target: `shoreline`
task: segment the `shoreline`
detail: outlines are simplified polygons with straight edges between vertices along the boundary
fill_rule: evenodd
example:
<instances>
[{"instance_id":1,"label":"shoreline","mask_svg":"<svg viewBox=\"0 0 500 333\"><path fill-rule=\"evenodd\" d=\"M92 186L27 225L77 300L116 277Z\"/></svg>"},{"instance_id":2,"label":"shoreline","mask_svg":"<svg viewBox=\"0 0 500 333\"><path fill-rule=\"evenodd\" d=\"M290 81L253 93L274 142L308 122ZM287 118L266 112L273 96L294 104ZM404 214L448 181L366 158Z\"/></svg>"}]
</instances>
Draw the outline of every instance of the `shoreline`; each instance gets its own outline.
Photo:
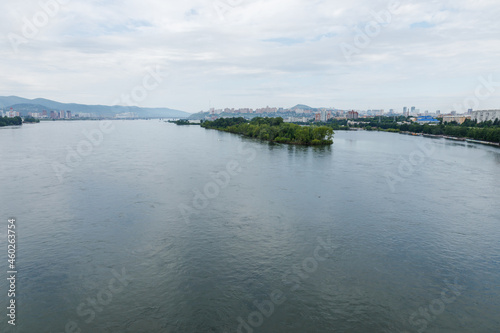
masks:
<instances>
[{"instance_id":1,"label":"shoreline","mask_svg":"<svg viewBox=\"0 0 500 333\"><path fill-rule=\"evenodd\" d=\"M376 130L368 131L362 128L351 128L348 130L339 130L342 131L357 131L378 132L382 132L398 134L414 136L421 136L430 138L434 138L441 139L439 138L450 140L464 142L473 143L491 146L500 148L500 143L495 142L478 140L462 137L457 137L444 135L440 135L420 133L405 131L398 131L398 132L383 130Z\"/></svg>"},{"instance_id":2,"label":"shoreline","mask_svg":"<svg viewBox=\"0 0 500 333\"><path fill-rule=\"evenodd\" d=\"M426 134L422 133L406 132L399 132L399 134L416 136L420 136L432 138L441 138L449 140L465 142L474 143L492 146L495 147L500 147L500 143L471 139L470 138L458 137L442 135Z\"/></svg>"}]
</instances>

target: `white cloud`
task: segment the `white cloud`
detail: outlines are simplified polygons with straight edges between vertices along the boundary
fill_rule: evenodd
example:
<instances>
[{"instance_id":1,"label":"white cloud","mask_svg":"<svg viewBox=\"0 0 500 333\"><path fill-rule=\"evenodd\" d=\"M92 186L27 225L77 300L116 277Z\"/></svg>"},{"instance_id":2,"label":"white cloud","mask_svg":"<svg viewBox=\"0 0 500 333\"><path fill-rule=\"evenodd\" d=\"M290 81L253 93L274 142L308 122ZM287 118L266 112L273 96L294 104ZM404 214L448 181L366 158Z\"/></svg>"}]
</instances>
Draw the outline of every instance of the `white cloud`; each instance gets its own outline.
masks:
<instances>
[{"instance_id":1,"label":"white cloud","mask_svg":"<svg viewBox=\"0 0 500 333\"><path fill-rule=\"evenodd\" d=\"M55 12L45 24L40 24L44 11L40 4L54 4L58 0L43 0L4 4L0 17L0 25L4 38L0 44L1 90L5 93L31 98L42 97L68 102L111 104L119 96L141 82L148 68L160 65L168 74L160 87L140 104L144 106L167 106L193 112L208 108L209 100L218 107L292 106L297 103L344 108L399 108L412 104L421 109L451 109L452 105L473 94L479 77L494 73L499 82L498 64L500 23L497 19L500 11L496 1L404 1L372 38L368 46L359 48L347 62L340 47L342 43L355 46L355 39L375 17L373 13L384 13L391 1L353 0L349 2L312 0L188 0L183 2L154 0L138 1L88 1L66 0ZM38 16L39 28L14 52L8 34L22 35ZM481 107L500 107L500 92L495 92Z\"/></svg>"}]
</instances>

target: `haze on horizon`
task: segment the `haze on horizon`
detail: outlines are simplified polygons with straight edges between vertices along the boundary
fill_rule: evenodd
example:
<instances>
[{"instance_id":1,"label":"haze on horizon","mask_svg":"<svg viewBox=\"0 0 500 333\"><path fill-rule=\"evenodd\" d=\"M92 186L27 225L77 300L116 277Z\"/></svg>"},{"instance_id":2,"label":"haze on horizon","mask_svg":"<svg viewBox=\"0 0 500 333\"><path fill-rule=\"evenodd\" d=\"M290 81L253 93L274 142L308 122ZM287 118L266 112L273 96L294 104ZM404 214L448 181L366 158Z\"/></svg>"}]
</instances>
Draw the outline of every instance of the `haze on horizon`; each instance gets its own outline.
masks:
<instances>
[{"instance_id":1,"label":"haze on horizon","mask_svg":"<svg viewBox=\"0 0 500 333\"><path fill-rule=\"evenodd\" d=\"M27 98L47 98L61 102L104 105L127 104L123 96L129 95L138 87L147 87L146 95L131 99L134 105L146 107L167 107L194 113L211 107L291 107L299 103L317 107L335 107L341 109L393 109L400 111L403 106L415 106L422 110L453 110L457 104L477 109L500 108L499 36L500 29L498 1L384 1L354 0L347 3L343 1L301 0L248 0L126 1L29 0L5 3L0 14L2 37L0 44L1 95L15 95ZM160 81L150 73L159 69L162 73Z\"/></svg>"}]
</instances>

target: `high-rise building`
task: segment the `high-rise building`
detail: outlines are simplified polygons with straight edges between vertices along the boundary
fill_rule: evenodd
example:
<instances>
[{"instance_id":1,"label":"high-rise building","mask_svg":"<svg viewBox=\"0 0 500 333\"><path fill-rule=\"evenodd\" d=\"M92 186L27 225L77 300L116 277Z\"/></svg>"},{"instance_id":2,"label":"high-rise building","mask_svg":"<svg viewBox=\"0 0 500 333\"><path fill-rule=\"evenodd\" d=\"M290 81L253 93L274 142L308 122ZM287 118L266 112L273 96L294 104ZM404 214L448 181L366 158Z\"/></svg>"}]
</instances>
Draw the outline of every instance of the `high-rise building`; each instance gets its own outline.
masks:
<instances>
[{"instance_id":1,"label":"high-rise building","mask_svg":"<svg viewBox=\"0 0 500 333\"><path fill-rule=\"evenodd\" d=\"M411 108L411 114L415 113L416 109L415 105L414 107L413 105Z\"/></svg>"},{"instance_id":2,"label":"high-rise building","mask_svg":"<svg viewBox=\"0 0 500 333\"><path fill-rule=\"evenodd\" d=\"M347 119L358 119L359 117L359 113L353 110L351 111L349 111L347 115Z\"/></svg>"},{"instance_id":3,"label":"high-rise building","mask_svg":"<svg viewBox=\"0 0 500 333\"><path fill-rule=\"evenodd\" d=\"M65 113L64 109L63 111L62 109L59 113L59 117L60 119L64 119L66 118Z\"/></svg>"},{"instance_id":4,"label":"high-rise building","mask_svg":"<svg viewBox=\"0 0 500 333\"><path fill-rule=\"evenodd\" d=\"M490 121L488 120L494 121L498 119L500 120L500 110L484 110L480 111L473 111L472 114L471 118L472 120L476 120L477 122L481 122Z\"/></svg>"},{"instance_id":5,"label":"high-rise building","mask_svg":"<svg viewBox=\"0 0 500 333\"><path fill-rule=\"evenodd\" d=\"M67 111L66 114L68 119L71 119L71 111Z\"/></svg>"},{"instance_id":6,"label":"high-rise building","mask_svg":"<svg viewBox=\"0 0 500 333\"><path fill-rule=\"evenodd\" d=\"M6 116L10 118L14 118L15 117L20 116L20 112L12 110L14 109L12 107L10 110L6 112Z\"/></svg>"},{"instance_id":7,"label":"high-rise building","mask_svg":"<svg viewBox=\"0 0 500 333\"><path fill-rule=\"evenodd\" d=\"M328 119L328 112L324 109L323 109L320 111L321 119L322 122L326 122Z\"/></svg>"}]
</instances>

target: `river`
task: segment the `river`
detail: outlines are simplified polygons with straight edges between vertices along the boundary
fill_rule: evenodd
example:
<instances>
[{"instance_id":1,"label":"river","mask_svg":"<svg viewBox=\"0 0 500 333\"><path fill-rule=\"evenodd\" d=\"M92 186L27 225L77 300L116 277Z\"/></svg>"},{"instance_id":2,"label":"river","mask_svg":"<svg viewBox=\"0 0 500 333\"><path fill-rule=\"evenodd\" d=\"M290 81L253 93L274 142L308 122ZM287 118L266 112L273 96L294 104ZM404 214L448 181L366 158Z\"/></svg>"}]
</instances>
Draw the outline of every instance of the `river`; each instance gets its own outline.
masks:
<instances>
[{"instance_id":1,"label":"river","mask_svg":"<svg viewBox=\"0 0 500 333\"><path fill-rule=\"evenodd\" d=\"M15 217L17 243L16 326L9 325L7 315L0 316L1 332L212 332L216 333L251 332L497 332L500 327L500 149L469 143L377 132L336 132L331 147L308 147L273 144L194 126L178 126L155 120L119 121L106 122L90 121L47 122L0 129L0 220L1 271L4 277L7 269L7 220ZM3 308L6 314L8 282L3 277L0 281Z\"/></svg>"}]
</instances>

